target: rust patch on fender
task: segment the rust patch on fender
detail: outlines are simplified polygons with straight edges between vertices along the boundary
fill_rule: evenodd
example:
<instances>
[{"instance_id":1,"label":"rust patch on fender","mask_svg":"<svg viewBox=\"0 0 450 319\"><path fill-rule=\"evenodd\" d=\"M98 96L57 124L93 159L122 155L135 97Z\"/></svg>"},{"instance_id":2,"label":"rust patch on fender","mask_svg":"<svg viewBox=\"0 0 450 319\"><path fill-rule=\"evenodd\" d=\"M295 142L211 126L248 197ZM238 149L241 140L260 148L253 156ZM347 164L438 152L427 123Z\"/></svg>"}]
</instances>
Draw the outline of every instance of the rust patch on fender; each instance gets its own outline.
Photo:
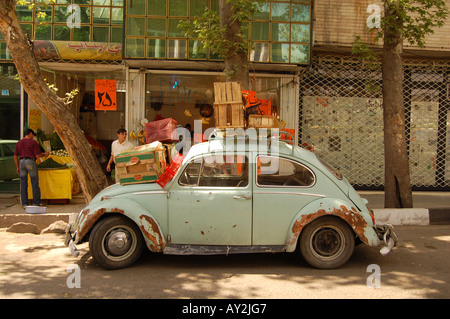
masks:
<instances>
[{"instance_id":1,"label":"rust patch on fender","mask_svg":"<svg viewBox=\"0 0 450 319\"><path fill-rule=\"evenodd\" d=\"M152 243L149 248L152 252L160 252L164 249L165 245L165 244L161 235L159 231L159 228L155 221L150 217L146 215L142 215L138 218L140 219L141 225L139 226L143 233L146 238ZM146 222L147 226L144 224Z\"/></svg>"},{"instance_id":2,"label":"rust patch on fender","mask_svg":"<svg viewBox=\"0 0 450 319\"><path fill-rule=\"evenodd\" d=\"M80 228L78 232L78 235L80 239L84 237L93 227L100 217L104 214L108 212L124 214L124 211L120 209L116 208L115 208L108 210L104 209L106 208L102 208L95 211L95 212L91 214L89 209L83 210L81 214L80 220L79 222Z\"/></svg>"},{"instance_id":3,"label":"rust patch on fender","mask_svg":"<svg viewBox=\"0 0 450 319\"><path fill-rule=\"evenodd\" d=\"M89 209L87 209L82 211L81 216L79 223L80 227L81 226L78 232L78 235L80 239L84 237L94 225L97 221L106 211L106 209L100 209L91 214Z\"/></svg>"},{"instance_id":4,"label":"rust patch on fender","mask_svg":"<svg viewBox=\"0 0 450 319\"><path fill-rule=\"evenodd\" d=\"M364 233L365 230L368 225L363 216L353 207L349 210L346 206L342 205L341 204L340 208L335 208L331 211L328 212L323 209L321 209L314 213L302 216L300 220L296 220L292 228L293 238L288 244L294 245L298 239L303 228L312 221L319 217L326 215L337 216L344 220L351 226L353 230L363 242L368 243L368 240Z\"/></svg>"}]
</instances>

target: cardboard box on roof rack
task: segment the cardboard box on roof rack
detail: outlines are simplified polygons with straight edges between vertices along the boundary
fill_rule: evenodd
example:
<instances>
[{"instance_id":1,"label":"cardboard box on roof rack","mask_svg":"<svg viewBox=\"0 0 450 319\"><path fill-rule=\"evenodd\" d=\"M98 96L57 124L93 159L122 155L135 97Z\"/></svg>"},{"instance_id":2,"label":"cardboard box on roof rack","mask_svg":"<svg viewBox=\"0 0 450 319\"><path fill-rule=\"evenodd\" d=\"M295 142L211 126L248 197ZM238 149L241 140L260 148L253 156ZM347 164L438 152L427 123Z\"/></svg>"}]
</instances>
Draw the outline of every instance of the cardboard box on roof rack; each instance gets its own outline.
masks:
<instances>
[{"instance_id":1,"label":"cardboard box on roof rack","mask_svg":"<svg viewBox=\"0 0 450 319\"><path fill-rule=\"evenodd\" d=\"M120 154L116 156L116 174L118 174L120 184L125 185L130 184L151 182L155 182L165 170L166 164L165 147L159 142L157 141L152 143L139 146L133 149Z\"/></svg>"}]
</instances>

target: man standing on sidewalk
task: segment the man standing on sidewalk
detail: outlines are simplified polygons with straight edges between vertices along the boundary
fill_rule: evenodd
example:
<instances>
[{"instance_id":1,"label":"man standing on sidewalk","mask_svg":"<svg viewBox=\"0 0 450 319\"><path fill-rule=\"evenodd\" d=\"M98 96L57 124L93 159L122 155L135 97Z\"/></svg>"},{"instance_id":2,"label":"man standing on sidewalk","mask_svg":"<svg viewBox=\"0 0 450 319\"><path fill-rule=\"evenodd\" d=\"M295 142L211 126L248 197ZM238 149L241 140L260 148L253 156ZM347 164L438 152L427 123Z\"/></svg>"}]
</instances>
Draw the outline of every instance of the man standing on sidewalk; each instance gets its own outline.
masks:
<instances>
[{"instance_id":1,"label":"man standing on sidewalk","mask_svg":"<svg viewBox=\"0 0 450 319\"><path fill-rule=\"evenodd\" d=\"M39 184L38 171L36 161L37 158L43 156L48 157L49 152L42 153L38 143L32 138L37 135L31 128L24 131L24 138L19 141L16 145L14 156L15 163L20 177L20 189L22 206L28 206L28 174L30 175L33 197L33 205L39 206L41 202L41 194Z\"/></svg>"}]
</instances>

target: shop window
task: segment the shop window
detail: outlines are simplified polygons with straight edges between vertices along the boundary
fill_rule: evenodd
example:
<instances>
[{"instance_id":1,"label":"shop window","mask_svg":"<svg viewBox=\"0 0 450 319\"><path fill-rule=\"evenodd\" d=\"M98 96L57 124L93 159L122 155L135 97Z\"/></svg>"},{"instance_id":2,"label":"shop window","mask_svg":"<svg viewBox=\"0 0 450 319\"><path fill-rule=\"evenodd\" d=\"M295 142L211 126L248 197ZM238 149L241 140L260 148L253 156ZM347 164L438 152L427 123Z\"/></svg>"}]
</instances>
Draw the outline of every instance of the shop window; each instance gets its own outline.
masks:
<instances>
[{"instance_id":1,"label":"shop window","mask_svg":"<svg viewBox=\"0 0 450 319\"><path fill-rule=\"evenodd\" d=\"M207 57L208 50L202 46L200 42L198 41L189 41L189 57L192 59L206 59Z\"/></svg>"},{"instance_id":2,"label":"shop window","mask_svg":"<svg viewBox=\"0 0 450 319\"><path fill-rule=\"evenodd\" d=\"M127 20L127 30L126 35L129 36L144 36L145 34L145 20L144 18L128 17Z\"/></svg>"},{"instance_id":3,"label":"shop window","mask_svg":"<svg viewBox=\"0 0 450 319\"><path fill-rule=\"evenodd\" d=\"M252 40L269 40L269 26L267 23L263 22L253 22L251 27L252 29L252 33L251 31L252 36Z\"/></svg>"},{"instance_id":4,"label":"shop window","mask_svg":"<svg viewBox=\"0 0 450 319\"><path fill-rule=\"evenodd\" d=\"M28 10L28 6L16 6L16 10L19 21L26 21L31 22L33 19L33 14L31 10Z\"/></svg>"},{"instance_id":5,"label":"shop window","mask_svg":"<svg viewBox=\"0 0 450 319\"><path fill-rule=\"evenodd\" d=\"M308 43L310 38L310 26L307 24L292 24L291 28L292 30L291 35L292 33L292 42L299 42Z\"/></svg>"},{"instance_id":6,"label":"shop window","mask_svg":"<svg viewBox=\"0 0 450 319\"><path fill-rule=\"evenodd\" d=\"M168 22L169 26L168 27L168 36L171 37L184 37L185 35L185 34L179 27L178 29L179 19L169 19Z\"/></svg>"},{"instance_id":7,"label":"shop window","mask_svg":"<svg viewBox=\"0 0 450 319\"><path fill-rule=\"evenodd\" d=\"M272 11L271 18L272 16L272 21L289 21L290 15L290 4L288 3L272 3Z\"/></svg>"},{"instance_id":8,"label":"shop window","mask_svg":"<svg viewBox=\"0 0 450 319\"><path fill-rule=\"evenodd\" d=\"M127 15L141 15L145 13L145 9L146 5L145 1L140 0L142 1L127 1Z\"/></svg>"},{"instance_id":9,"label":"shop window","mask_svg":"<svg viewBox=\"0 0 450 319\"><path fill-rule=\"evenodd\" d=\"M292 21L299 22L306 22L304 23L310 22L310 6L305 4L294 4L296 3L292 4Z\"/></svg>"},{"instance_id":10,"label":"shop window","mask_svg":"<svg viewBox=\"0 0 450 319\"><path fill-rule=\"evenodd\" d=\"M204 134L207 129L211 129L215 127L214 102L214 82L221 82L225 81L225 77L223 73L210 74L204 73L199 74L189 73L158 74L153 72L146 74L145 99L145 117L149 122L164 118L172 118L180 125L184 127L189 123L195 134ZM280 116L279 121L288 121L282 117L286 111L281 109L280 100L282 90L289 88L281 84L281 79L277 77L256 77L252 82L250 90L256 92L256 99L255 103L259 105L258 110L255 109L252 114ZM197 136L201 141L202 136L198 135L194 135L194 140ZM291 126L286 128L295 128Z\"/></svg>"},{"instance_id":11,"label":"shop window","mask_svg":"<svg viewBox=\"0 0 450 319\"><path fill-rule=\"evenodd\" d=\"M291 44L291 62L296 63L305 63L310 60L309 59L310 48L309 45L299 45Z\"/></svg>"},{"instance_id":12,"label":"shop window","mask_svg":"<svg viewBox=\"0 0 450 319\"><path fill-rule=\"evenodd\" d=\"M187 53L186 40L176 39L169 39L168 46L168 56L169 58L180 59L186 59L187 57Z\"/></svg>"},{"instance_id":13,"label":"shop window","mask_svg":"<svg viewBox=\"0 0 450 319\"><path fill-rule=\"evenodd\" d=\"M276 62L280 62L289 63L289 56L290 52L289 47L290 47L289 43L273 43L272 46L271 55L272 61Z\"/></svg>"},{"instance_id":14,"label":"shop window","mask_svg":"<svg viewBox=\"0 0 450 319\"><path fill-rule=\"evenodd\" d=\"M111 20L111 24L116 25L122 25L123 23L123 8L112 8Z\"/></svg>"},{"instance_id":15,"label":"shop window","mask_svg":"<svg viewBox=\"0 0 450 319\"><path fill-rule=\"evenodd\" d=\"M126 37L146 37L146 43L144 56L148 58L162 58L162 48L157 43L166 43L165 58L183 59L222 60L218 55L205 49L199 51L198 44L189 41L183 30L178 28L179 21L193 18L203 14L206 7L218 11L219 1L201 0L149 0L140 2L138 11L133 5L133 10L127 11L126 28ZM262 11L254 14L251 21L244 21L243 26L247 28L244 32L244 38L257 42L249 55L249 60L255 62L266 62L304 64L309 63L310 53L304 51L310 49L311 0L300 0L298 1L266 1L262 3ZM146 33L136 32L133 18L146 18ZM133 52L133 50L126 50L126 52ZM138 56L125 56L132 58Z\"/></svg>"},{"instance_id":16,"label":"shop window","mask_svg":"<svg viewBox=\"0 0 450 319\"><path fill-rule=\"evenodd\" d=\"M169 0L169 16L175 17L173 16L182 17L186 17L187 15L187 0Z\"/></svg>"},{"instance_id":17,"label":"shop window","mask_svg":"<svg viewBox=\"0 0 450 319\"><path fill-rule=\"evenodd\" d=\"M251 52L250 57L250 61L259 62L269 62L269 44L267 43L255 43L254 48Z\"/></svg>"},{"instance_id":18,"label":"shop window","mask_svg":"<svg viewBox=\"0 0 450 319\"><path fill-rule=\"evenodd\" d=\"M166 20L164 19L148 19L147 34L148 36L157 37L157 36L164 37L166 32Z\"/></svg>"},{"instance_id":19,"label":"shop window","mask_svg":"<svg viewBox=\"0 0 450 319\"><path fill-rule=\"evenodd\" d=\"M90 41L90 36L91 30L90 26L82 26L79 28L74 28L73 33L73 40L76 41Z\"/></svg>"},{"instance_id":20,"label":"shop window","mask_svg":"<svg viewBox=\"0 0 450 319\"><path fill-rule=\"evenodd\" d=\"M166 16L166 0L148 0L148 15L151 16Z\"/></svg>"},{"instance_id":21,"label":"shop window","mask_svg":"<svg viewBox=\"0 0 450 319\"><path fill-rule=\"evenodd\" d=\"M93 31L93 41L96 42L109 42L109 27L98 27L94 26Z\"/></svg>"},{"instance_id":22,"label":"shop window","mask_svg":"<svg viewBox=\"0 0 450 319\"><path fill-rule=\"evenodd\" d=\"M161 39L147 39L147 57L152 58L164 58L166 57L165 50L165 40Z\"/></svg>"},{"instance_id":23,"label":"shop window","mask_svg":"<svg viewBox=\"0 0 450 319\"><path fill-rule=\"evenodd\" d=\"M94 8L93 9L93 23L96 24L110 24L110 8L104 7L96 7Z\"/></svg>"},{"instance_id":24,"label":"shop window","mask_svg":"<svg viewBox=\"0 0 450 319\"><path fill-rule=\"evenodd\" d=\"M273 23L272 26L272 38L271 36L272 41L289 41L290 39L290 24L286 23Z\"/></svg>"},{"instance_id":25,"label":"shop window","mask_svg":"<svg viewBox=\"0 0 450 319\"><path fill-rule=\"evenodd\" d=\"M267 3L262 3L261 8L261 12L255 12L253 16L253 20L269 20L270 14L270 3L266 2Z\"/></svg>"},{"instance_id":26,"label":"shop window","mask_svg":"<svg viewBox=\"0 0 450 319\"><path fill-rule=\"evenodd\" d=\"M123 41L123 28L119 27L120 28L115 27L112 27L111 30L111 42L118 43L122 43Z\"/></svg>"},{"instance_id":27,"label":"shop window","mask_svg":"<svg viewBox=\"0 0 450 319\"><path fill-rule=\"evenodd\" d=\"M145 51L144 47L145 45L144 39L126 39L126 52L127 56L142 57L144 57Z\"/></svg>"},{"instance_id":28,"label":"shop window","mask_svg":"<svg viewBox=\"0 0 450 319\"><path fill-rule=\"evenodd\" d=\"M207 0L190 0L190 12L189 12L191 17L196 16L200 16L205 12L205 8L207 8L209 4L209 1Z\"/></svg>"},{"instance_id":29,"label":"shop window","mask_svg":"<svg viewBox=\"0 0 450 319\"><path fill-rule=\"evenodd\" d=\"M36 29L36 34L35 36L36 40L43 40L51 38L52 31L51 26L52 25L38 25Z\"/></svg>"},{"instance_id":30,"label":"shop window","mask_svg":"<svg viewBox=\"0 0 450 319\"><path fill-rule=\"evenodd\" d=\"M55 25L54 28L54 34L53 38L58 41L70 41L70 30L67 26L63 25Z\"/></svg>"}]
</instances>

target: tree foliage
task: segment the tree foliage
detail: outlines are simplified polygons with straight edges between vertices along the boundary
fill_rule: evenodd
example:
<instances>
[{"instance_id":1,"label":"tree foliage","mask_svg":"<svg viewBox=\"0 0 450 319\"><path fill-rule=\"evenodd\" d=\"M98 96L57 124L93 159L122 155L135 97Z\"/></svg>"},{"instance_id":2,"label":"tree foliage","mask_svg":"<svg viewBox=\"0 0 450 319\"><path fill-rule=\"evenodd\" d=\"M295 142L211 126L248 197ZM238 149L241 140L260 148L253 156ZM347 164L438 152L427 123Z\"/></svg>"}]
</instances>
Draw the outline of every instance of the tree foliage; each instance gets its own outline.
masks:
<instances>
[{"instance_id":1,"label":"tree foliage","mask_svg":"<svg viewBox=\"0 0 450 319\"><path fill-rule=\"evenodd\" d=\"M226 4L231 6L232 10L232 14L229 20L225 21L220 12L212 9L206 8L203 14L190 20L180 21L178 27L184 31L187 37L200 42L203 48L209 48L213 54L225 59L235 55L243 54L247 56L251 45L248 39L248 26L247 22L252 18L253 13L258 12L261 8L262 0L249 1L247 0L226 0ZM233 38L227 37L227 32L234 23L239 25L238 32L233 34ZM242 67L236 65L233 67ZM231 77L231 74L226 75Z\"/></svg>"}]
</instances>

